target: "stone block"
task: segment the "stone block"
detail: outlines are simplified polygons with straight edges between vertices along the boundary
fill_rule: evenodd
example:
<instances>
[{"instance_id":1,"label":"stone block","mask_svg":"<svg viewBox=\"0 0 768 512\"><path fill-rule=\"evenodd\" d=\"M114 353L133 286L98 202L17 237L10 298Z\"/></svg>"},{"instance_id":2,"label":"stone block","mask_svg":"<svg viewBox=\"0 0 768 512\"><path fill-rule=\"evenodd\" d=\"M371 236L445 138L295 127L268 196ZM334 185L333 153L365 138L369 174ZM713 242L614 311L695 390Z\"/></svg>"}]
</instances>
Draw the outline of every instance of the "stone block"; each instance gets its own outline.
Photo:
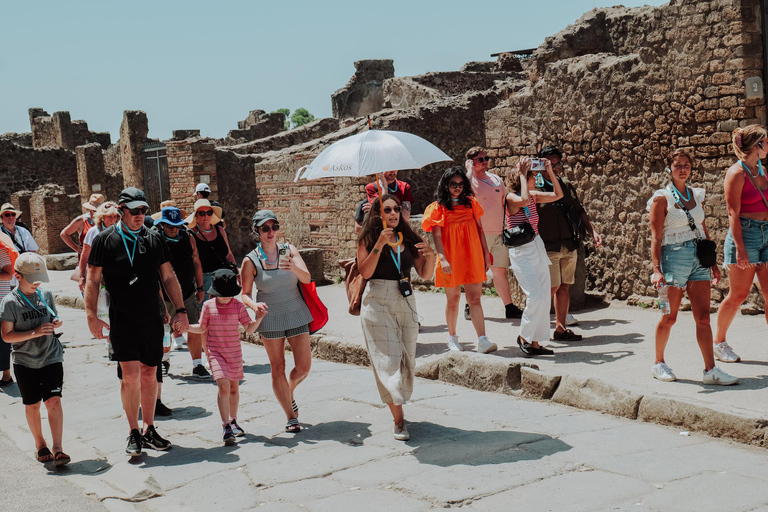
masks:
<instances>
[{"instance_id":1,"label":"stone block","mask_svg":"<svg viewBox=\"0 0 768 512\"><path fill-rule=\"evenodd\" d=\"M147 116L145 112L137 110L128 110L124 112L123 119L120 130L120 152L124 187L136 187L142 189L144 188L144 177L142 157L142 146L146 141L149 130Z\"/></svg>"},{"instance_id":2,"label":"stone block","mask_svg":"<svg viewBox=\"0 0 768 512\"><path fill-rule=\"evenodd\" d=\"M104 194L106 189L106 178L103 153L101 144L96 143L92 143L85 145L77 146L75 150L77 165L78 184L80 195L84 199L83 202L87 201L92 193L100 193Z\"/></svg>"},{"instance_id":3,"label":"stone block","mask_svg":"<svg viewBox=\"0 0 768 512\"><path fill-rule=\"evenodd\" d=\"M302 258L306 264L312 278L317 285L325 284L327 281L324 275L324 249L312 248L310 249L300 249L299 252Z\"/></svg>"},{"instance_id":4,"label":"stone block","mask_svg":"<svg viewBox=\"0 0 768 512\"><path fill-rule=\"evenodd\" d=\"M552 397L552 401L584 409L593 410L631 419L637 419L638 409L642 396L627 390L620 389L613 385L599 379L593 378L584 379L571 376L564 376Z\"/></svg>"},{"instance_id":5,"label":"stone block","mask_svg":"<svg viewBox=\"0 0 768 512\"><path fill-rule=\"evenodd\" d=\"M521 387L523 395L534 398L545 399L551 399L560 382L562 377L557 375L551 375L545 374L531 368L523 367L521 370Z\"/></svg>"},{"instance_id":6,"label":"stone block","mask_svg":"<svg viewBox=\"0 0 768 512\"><path fill-rule=\"evenodd\" d=\"M521 383L521 364L507 361L482 354L459 352L449 354L440 360L439 371L439 380L473 389L511 394L515 391L520 389Z\"/></svg>"},{"instance_id":7,"label":"stone block","mask_svg":"<svg viewBox=\"0 0 768 512\"><path fill-rule=\"evenodd\" d=\"M382 91L383 80L394 77L394 70L393 59L381 59L379 60L362 60L354 63L356 71L346 86L333 93L332 98L333 117L339 119L361 117L381 110L384 105L384 97Z\"/></svg>"},{"instance_id":8,"label":"stone block","mask_svg":"<svg viewBox=\"0 0 768 512\"><path fill-rule=\"evenodd\" d=\"M45 257L48 270L74 270L78 263L78 253L71 252L69 253L49 254Z\"/></svg>"}]
</instances>

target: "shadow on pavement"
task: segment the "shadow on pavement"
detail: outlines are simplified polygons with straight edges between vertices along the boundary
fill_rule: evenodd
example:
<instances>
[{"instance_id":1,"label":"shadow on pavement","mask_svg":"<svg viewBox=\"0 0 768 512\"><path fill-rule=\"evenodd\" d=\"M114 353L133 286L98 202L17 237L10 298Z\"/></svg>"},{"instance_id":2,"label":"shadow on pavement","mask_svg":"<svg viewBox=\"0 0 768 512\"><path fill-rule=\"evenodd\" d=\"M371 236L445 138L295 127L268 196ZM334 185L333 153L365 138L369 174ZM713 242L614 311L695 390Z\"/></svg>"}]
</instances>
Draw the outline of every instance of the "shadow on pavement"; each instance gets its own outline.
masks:
<instances>
[{"instance_id":1,"label":"shadow on pavement","mask_svg":"<svg viewBox=\"0 0 768 512\"><path fill-rule=\"evenodd\" d=\"M324 441L334 441L351 446L362 446L365 439L371 437L370 423L342 421L334 421L315 425L302 423L302 429L300 433L294 434L285 433L268 438L263 436L247 436L247 438L262 442L291 448L303 444L313 444Z\"/></svg>"},{"instance_id":2,"label":"shadow on pavement","mask_svg":"<svg viewBox=\"0 0 768 512\"><path fill-rule=\"evenodd\" d=\"M165 417L161 417L159 421L162 421L162 418L181 420L189 420L207 417L212 415L212 412L202 407L189 405L191 406L175 407L171 407L173 412L172 415Z\"/></svg>"},{"instance_id":3,"label":"shadow on pavement","mask_svg":"<svg viewBox=\"0 0 768 512\"><path fill-rule=\"evenodd\" d=\"M576 347L587 346L595 346L617 344L632 344L644 342L647 338L643 334L635 332L618 335L608 335L586 336L580 341L567 342L565 341L553 341L553 343L560 343L565 346L572 346Z\"/></svg>"},{"instance_id":4,"label":"shadow on pavement","mask_svg":"<svg viewBox=\"0 0 768 512\"><path fill-rule=\"evenodd\" d=\"M130 462L136 464L143 464L144 467L167 467L194 464L202 462L229 463L234 463L239 461L240 457L232 452L238 449L238 445L226 446L222 445L208 448L188 448L183 446L175 445L169 450L165 452L158 452L148 448L141 456L131 458Z\"/></svg>"},{"instance_id":5,"label":"shadow on pavement","mask_svg":"<svg viewBox=\"0 0 768 512\"><path fill-rule=\"evenodd\" d=\"M438 333L448 333L448 328L446 324L439 324L433 326L421 325L419 328L419 334Z\"/></svg>"},{"instance_id":6,"label":"shadow on pavement","mask_svg":"<svg viewBox=\"0 0 768 512\"><path fill-rule=\"evenodd\" d=\"M93 475L97 473L103 474L111 469L112 465L105 459L89 459L87 460L74 460L67 465L56 467L52 462L45 465L50 475L61 476L70 476L75 474L84 475Z\"/></svg>"},{"instance_id":7,"label":"shadow on pavement","mask_svg":"<svg viewBox=\"0 0 768 512\"><path fill-rule=\"evenodd\" d=\"M244 365L243 368L244 373L249 373L259 375L270 374L271 368L269 364L253 364L251 365Z\"/></svg>"},{"instance_id":8,"label":"shadow on pavement","mask_svg":"<svg viewBox=\"0 0 768 512\"><path fill-rule=\"evenodd\" d=\"M740 390L754 390L765 389L768 385L768 376L762 375L754 377L740 377L736 371L731 374L739 377L739 383L735 385L729 386L705 385L700 381L690 381L691 383L700 385L702 388L698 393L705 394L710 394L722 392L736 392ZM730 370L728 367L722 368L726 365L721 365L721 369Z\"/></svg>"},{"instance_id":9,"label":"shadow on pavement","mask_svg":"<svg viewBox=\"0 0 768 512\"><path fill-rule=\"evenodd\" d=\"M603 327L618 325L623 325L631 323L625 320L611 319L602 319L600 320L580 320L578 326L575 328L578 330L583 330L587 331L592 330Z\"/></svg>"},{"instance_id":10,"label":"shadow on pavement","mask_svg":"<svg viewBox=\"0 0 768 512\"><path fill-rule=\"evenodd\" d=\"M21 398L20 391L16 382L10 384L3 388L2 387L2 392L11 397L16 398Z\"/></svg>"},{"instance_id":11,"label":"shadow on pavement","mask_svg":"<svg viewBox=\"0 0 768 512\"><path fill-rule=\"evenodd\" d=\"M456 465L469 465L474 466L505 463L529 460L536 460L555 453L569 450L571 446L560 440L544 434L501 430L489 431L466 430L436 424L429 422L408 422L408 429L411 435L411 440L406 442L407 445L416 447L412 453L421 463L445 467ZM535 450L528 447L535 445ZM450 442L450 447L446 446Z\"/></svg>"}]
</instances>

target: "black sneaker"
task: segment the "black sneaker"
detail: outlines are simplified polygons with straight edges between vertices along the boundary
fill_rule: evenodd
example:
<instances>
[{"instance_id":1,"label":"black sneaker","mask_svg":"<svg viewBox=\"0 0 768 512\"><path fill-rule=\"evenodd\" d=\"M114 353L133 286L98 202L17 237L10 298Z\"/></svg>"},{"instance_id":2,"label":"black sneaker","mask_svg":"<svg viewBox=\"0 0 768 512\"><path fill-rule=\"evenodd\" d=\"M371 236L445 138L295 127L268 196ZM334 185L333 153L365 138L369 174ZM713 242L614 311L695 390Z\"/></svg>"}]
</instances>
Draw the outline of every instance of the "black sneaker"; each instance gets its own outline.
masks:
<instances>
[{"instance_id":1,"label":"black sneaker","mask_svg":"<svg viewBox=\"0 0 768 512\"><path fill-rule=\"evenodd\" d=\"M245 433L243 429L237 424L236 419L231 419L230 424L231 430L235 437L241 437L245 436Z\"/></svg>"},{"instance_id":2,"label":"black sneaker","mask_svg":"<svg viewBox=\"0 0 768 512\"><path fill-rule=\"evenodd\" d=\"M165 405L159 399L156 401L155 416L168 416L172 415L172 410Z\"/></svg>"},{"instance_id":3,"label":"black sneaker","mask_svg":"<svg viewBox=\"0 0 768 512\"><path fill-rule=\"evenodd\" d=\"M169 361L162 360L162 375L167 376L169 371L170 363Z\"/></svg>"},{"instance_id":4,"label":"black sneaker","mask_svg":"<svg viewBox=\"0 0 768 512\"><path fill-rule=\"evenodd\" d=\"M223 440L225 445L228 446L234 445L236 442L235 434L233 433L231 425L228 424L223 427Z\"/></svg>"},{"instance_id":5,"label":"black sneaker","mask_svg":"<svg viewBox=\"0 0 768 512\"><path fill-rule=\"evenodd\" d=\"M522 317L523 311L517 307L514 303L510 303L505 306L505 315L506 319L519 319Z\"/></svg>"},{"instance_id":6,"label":"black sneaker","mask_svg":"<svg viewBox=\"0 0 768 512\"><path fill-rule=\"evenodd\" d=\"M132 429L127 439L128 443L126 449L126 454L133 456L137 456L142 453L142 449L143 441L141 433L138 429Z\"/></svg>"},{"instance_id":7,"label":"black sneaker","mask_svg":"<svg viewBox=\"0 0 768 512\"><path fill-rule=\"evenodd\" d=\"M207 380L211 379L211 375L205 368L202 364L198 364L193 370L193 376L201 380Z\"/></svg>"},{"instance_id":8,"label":"black sneaker","mask_svg":"<svg viewBox=\"0 0 768 512\"><path fill-rule=\"evenodd\" d=\"M12 377L8 377L10 378L7 380L0 380L0 388L2 388L11 385L14 381Z\"/></svg>"},{"instance_id":9,"label":"black sneaker","mask_svg":"<svg viewBox=\"0 0 768 512\"><path fill-rule=\"evenodd\" d=\"M171 443L168 440L164 439L158 434L153 425L147 427L146 433L144 433L142 437L144 447L150 447L160 451L166 450L171 447Z\"/></svg>"},{"instance_id":10,"label":"black sneaker","mask_svg":"<svg viewBox=\"0 0 768 512\"><path fill-rule=\"evenodd\" d=\"M469 304L465 304L464 315L465 320L471 320L470 309Z\"/></svg>"}]
</instances>

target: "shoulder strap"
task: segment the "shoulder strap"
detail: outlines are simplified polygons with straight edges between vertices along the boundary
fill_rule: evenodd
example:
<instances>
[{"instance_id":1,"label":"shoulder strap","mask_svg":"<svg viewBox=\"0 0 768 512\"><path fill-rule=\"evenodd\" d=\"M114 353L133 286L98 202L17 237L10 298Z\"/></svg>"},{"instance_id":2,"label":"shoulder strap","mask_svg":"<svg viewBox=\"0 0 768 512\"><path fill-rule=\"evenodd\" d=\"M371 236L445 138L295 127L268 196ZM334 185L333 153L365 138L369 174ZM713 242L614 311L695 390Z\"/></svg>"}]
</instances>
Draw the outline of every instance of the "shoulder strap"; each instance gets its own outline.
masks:
<instances>
[{"instance_id":1,"label":"shoulder strap","mask_svg":"<svg viewBox=\"0 0 768 512\"><path fill-rule=\"evenodd\" d=\"M688 209L687 209L678 193L669 185L667 185L667 191L671 193L677 203L686 215L690 229L696 233L697 239L700 238L699 233L694 220ZM692 196L694 191L691 191Z\"/></svg>"},{"instance_id":2,"label":"shoulder strap","mask_svg":"<svg viewBox=\"0 0 768 512\"><path fill-rule=\"evenodd\" d=\"M762 199L767 208L768 206L768 200L763 193L763 192L757 185L754 178L750 173L745 171L744 173L749 179L754 188L759 192Z\"/></svg>"},{"instance_id":3,"label":"shoulder strap","mask_svg":"<svg viewBox=\"0 0 768 512\"><path fill-rule=\"evenodd\" d=\"M23 243L19 242L13 234L11 234L3 225L2 229L11 239L18 250L20 254L26 252L27 252L25 247ZM16 228L17 234L21 228L17 226Z\"/></svg>"}]
</instances>

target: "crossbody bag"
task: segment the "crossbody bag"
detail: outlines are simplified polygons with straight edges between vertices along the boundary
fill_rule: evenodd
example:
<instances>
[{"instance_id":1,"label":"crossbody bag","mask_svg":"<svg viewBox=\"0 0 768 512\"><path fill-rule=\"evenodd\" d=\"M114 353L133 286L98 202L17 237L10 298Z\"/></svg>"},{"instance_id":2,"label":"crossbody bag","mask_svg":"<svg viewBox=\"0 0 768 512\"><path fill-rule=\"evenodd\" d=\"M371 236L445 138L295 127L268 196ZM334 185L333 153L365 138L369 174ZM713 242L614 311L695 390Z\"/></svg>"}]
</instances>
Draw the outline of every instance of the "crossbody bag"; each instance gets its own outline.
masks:
<instances>
[{"instance_id":1,"label":"crossbody bag","mask_svg":"<svg viewBox=\"0 0 768 512\"><path fill-rule=\"evenodd\" d=\"M508 247L518 247L526 244L532 241L536 235L535 231L532 226L528 221L530 217L528 206L524 207L524 209L526 220L523 224L509 228L505 228L502 232L502 243ZM508 220L505 207L505 225L507 224Z\"/></svg>"},{"instance_id":2,"label":"crossbody bag","mask_svg":"<svg viewBox=\"0 0 768 512\"><path fill-rule=\"evenodd\" d=\"M716 244L714 241L707 239L701 237L691 214L684 204L677 191L668 184L667 189L673 196L677 204L683 211L686 214L689 226L696 236L695 240L697 256L702 267L709 268L717 265L717 255ZM690 194L693 194L692 189Z\"/></svg>"}]
</instances>

